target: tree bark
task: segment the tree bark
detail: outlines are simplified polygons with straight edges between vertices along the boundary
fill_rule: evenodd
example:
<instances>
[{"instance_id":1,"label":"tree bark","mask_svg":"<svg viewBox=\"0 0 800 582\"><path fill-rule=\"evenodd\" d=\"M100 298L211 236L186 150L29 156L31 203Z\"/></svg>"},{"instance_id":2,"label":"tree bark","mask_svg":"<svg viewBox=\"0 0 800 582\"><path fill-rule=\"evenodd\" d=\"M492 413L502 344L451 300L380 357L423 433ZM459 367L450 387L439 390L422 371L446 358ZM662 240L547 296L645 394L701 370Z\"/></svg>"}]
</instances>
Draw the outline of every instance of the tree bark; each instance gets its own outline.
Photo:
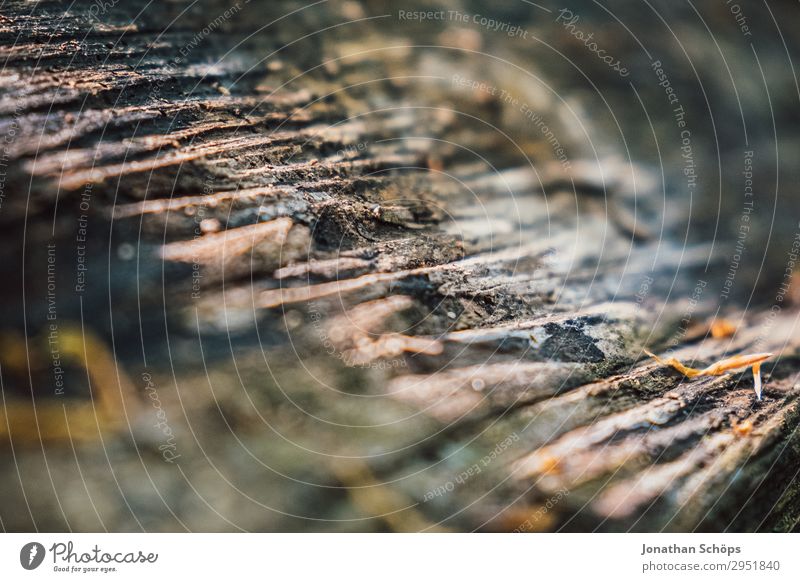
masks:
<instances>
[{"instance_id":1,"label":"tree bark","mask_svg":"<svg viewBox=\"0 0 800 582\"><path fill-rule=\"evenodd\" d=\"M342 32L325 30L340 20L373 16L352 3L327 4L261 30L296 7L208 2L183 11L187 4L162 3L139 13L144 3L75 4L6 2L0 22L3 61L0 131L4 144L2 291L3 470L6 476L0 509L4 529L288 530L693 531L797 530L797 312L730 309L724 316L738 328L732 338L709 335L720 306L705 274L726 265L704 245L660 235L658 182L635 162L593 158L576 143L563 143L572 156L566 164L535 125L509 124L511 105L454 82L453 71L507 87L507 73L486 71L469 50L432 52L404 38L387 42L387 26L367 20ZM703 368L729 354L766 352L764 400L756 401L750 371L692 380L647 358L643 347ZM535 96L521 73L516 93L561 136L570 135L563 102ZM308 29L324 31L307 42L291 44Z\"/></svg>"}]
</instances>

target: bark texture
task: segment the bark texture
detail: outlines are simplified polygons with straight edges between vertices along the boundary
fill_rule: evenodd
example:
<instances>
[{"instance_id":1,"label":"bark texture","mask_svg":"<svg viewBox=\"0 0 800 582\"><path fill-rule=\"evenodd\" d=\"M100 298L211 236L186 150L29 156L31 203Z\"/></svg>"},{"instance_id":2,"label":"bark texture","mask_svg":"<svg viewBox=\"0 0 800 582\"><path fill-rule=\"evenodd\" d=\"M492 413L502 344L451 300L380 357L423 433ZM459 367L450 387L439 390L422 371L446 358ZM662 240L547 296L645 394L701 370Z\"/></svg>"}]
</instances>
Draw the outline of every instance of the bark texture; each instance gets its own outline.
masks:
<instances>
[{"instance_id":1,"label":"bark texture","mask_svg":"<svg viewBox=\"0 0 800 582\"><path fill-rule=\"evenodd\" d=\"M662 178L613 148L594 153L581 139L569 101L543 90L534 73L479 57L470 31L399 28L380 19L395 8L342 2L303 9L300 3L106 3L4 2L0 22L0 122L6 172L0 209L3 319L0 334L3 397L0 520L6 530L515 530L793 530L798 522L797 374L800 367L795 310L728 308L723 316L737 327L735 336L711 337L708 326L722 315L708 273L729 266L709 245L675 235L681 217L666 217ZM764 367L764 399L756 402L750 372L690 380L644 356L643 347L701 367L734 353L776 352ZM510 90L558 136L571 158L567 165L535 121L520 122L520 106L454 81L454 73Z\"/></svg>"}]
</instances>

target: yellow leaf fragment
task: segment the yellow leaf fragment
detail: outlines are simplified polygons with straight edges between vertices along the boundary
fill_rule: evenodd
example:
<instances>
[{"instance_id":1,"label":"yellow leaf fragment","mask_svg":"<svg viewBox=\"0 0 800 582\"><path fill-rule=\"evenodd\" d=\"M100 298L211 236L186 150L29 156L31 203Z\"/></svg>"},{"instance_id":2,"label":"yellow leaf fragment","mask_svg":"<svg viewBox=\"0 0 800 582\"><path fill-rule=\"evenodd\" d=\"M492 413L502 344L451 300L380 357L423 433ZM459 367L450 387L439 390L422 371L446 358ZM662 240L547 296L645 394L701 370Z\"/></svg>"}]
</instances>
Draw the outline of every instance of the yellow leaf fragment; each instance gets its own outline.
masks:
<instances>
[{"instance_id":1,"label":"yellow leaf fragment","mask_svg":"<svg viewBox=\"0 0 800 582\"><path fill-rule=\"evenodd\" d=\"M740 423L734 423L732 427L733 431L736 436L743 437L748 436L752 432L753 428L753 424L751 420L746 420Z\"/></svg>"},{"instance_id":2,"label":"yellow leaf fragment","mask_svg":"<svg viewBox=\"0 0 800 582\"><path fill-rule=\"evenodd\" d=\"M717 319L711 324L710 331L713 338L720 339L730 337L734 335L737 329L735 325L726 319Z\"/></svg>"}]
</instances>

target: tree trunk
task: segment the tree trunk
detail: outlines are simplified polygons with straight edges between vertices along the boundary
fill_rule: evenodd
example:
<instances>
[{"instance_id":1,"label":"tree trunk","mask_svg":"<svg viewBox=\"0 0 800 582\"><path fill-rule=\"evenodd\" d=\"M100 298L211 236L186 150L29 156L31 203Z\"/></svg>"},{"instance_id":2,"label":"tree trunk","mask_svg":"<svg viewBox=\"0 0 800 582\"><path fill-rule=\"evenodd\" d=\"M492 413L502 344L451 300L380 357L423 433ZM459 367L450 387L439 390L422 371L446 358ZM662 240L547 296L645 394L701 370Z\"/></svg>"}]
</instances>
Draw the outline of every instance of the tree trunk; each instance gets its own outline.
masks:
<instances>
[{"instance_id":1,"label":"tree trunk","mask_svg":"<svg viewBox=\"0 0 800 582\"><path fill-rule=\"evenodd\" d=\"M663 224L660 180L634 162L602 152L599 159L576 138L568 102L540 93L529 71L486 70L463 32L447 41L459 50L425 49L428 32L393 28L374 16L394 10L378 3L374 13L351 2L324 4L264 27L302 5L160 3L141 12L144 2L58 4L5 2L0 27L4 67L0 108L5 170L1 201L3 291L0 359L4 405L2 525L6 530L454 530L529 531L790 530L798 528L797 311L727 309L737 333L710 335L710 324L722 318L708 272L729 266L703 243L687 244ZM646 357L643 347L701 368L734 353L776 352L764 365L765 395L757 401L750 372L691 379ZM470 83L478 78L491 87L511 87L516 103ZM519 124L520 100L531 113ZM557 147L537 119L560 138ZM327 28L360 17L343 30Z\"/></svg>"}]
</instances>

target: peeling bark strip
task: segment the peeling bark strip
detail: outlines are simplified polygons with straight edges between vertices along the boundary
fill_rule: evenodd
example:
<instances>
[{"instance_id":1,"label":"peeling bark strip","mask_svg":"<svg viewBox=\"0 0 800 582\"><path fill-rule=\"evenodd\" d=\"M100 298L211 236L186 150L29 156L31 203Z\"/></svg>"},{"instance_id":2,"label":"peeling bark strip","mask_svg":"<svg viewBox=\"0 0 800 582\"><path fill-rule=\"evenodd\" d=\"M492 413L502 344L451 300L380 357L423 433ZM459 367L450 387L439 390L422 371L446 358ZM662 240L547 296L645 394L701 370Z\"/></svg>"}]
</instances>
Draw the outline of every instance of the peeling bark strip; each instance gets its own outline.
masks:
<instances>
[{"instance_id":1,"label":"peeling bark strip","mask_svg":"<svg viewBox=\"0 0 800 582\"><path fill-rule=\"evenodd\" d=\"M3 289L0 361L10 435L0 455L5 475L19 474L23 484L0 500L5 529L182 529L602 530L791 529L799 516L796 487L798 338L793 311L773 317L768 337L758 336L764 313L726 315L741 324L733 335L687 334L683 323L706 324L718 306L694 293L708 266L706 248L642 234L663 232L657 213L627 216L623 201L634 194L641 209L660 208L662 192L646 171L615 159L596 161L576 143L563 145L574 157L566 167L537 134L511 141L507 105L471 95L451 82L454 68L498 86L508 80L461 53L413 48L440 41L423 30L412 39L392 28L394 49L386 49L387 25L379 19L360 23L358 51L333 24L377 14L351 2L326 2L256 34L254 29L302 5L253 1L226 13L223 2L161 3L142 12L140 1L107 3L101 14L94 3L5 2L1 22L0 139L6 138L7 173L0 212L2 268L7 281L17 281L24 260L26 281ZM52 393L48 366L45 252L51 243L59 250L55 276L58 318L107 344L104 349L69 338L79 365L65 368L67 411ZM764 365L763 401L756 401L747 374L688 379L645 358L644 346L700 369L738 353L775 352ZM159 413L169 417L181 473L161 462L162 437L145 389L128 378L145 375L151 393L158 385ZM558 100L534 98L525 99L553 127L569 117ZM87 254L77 289L76 228L80 221ZM39 439L45 439L49 473L59 490L46 486ZM72 439L81 439L80 472L68 451ZM103 422L92 423L92 398L103 405ZM307 42L294 44L299 33L329 27ZM469 486L446 488L467 470ZM90 482L93 513L81 492Z\"/></svg>"}]
</instances>

